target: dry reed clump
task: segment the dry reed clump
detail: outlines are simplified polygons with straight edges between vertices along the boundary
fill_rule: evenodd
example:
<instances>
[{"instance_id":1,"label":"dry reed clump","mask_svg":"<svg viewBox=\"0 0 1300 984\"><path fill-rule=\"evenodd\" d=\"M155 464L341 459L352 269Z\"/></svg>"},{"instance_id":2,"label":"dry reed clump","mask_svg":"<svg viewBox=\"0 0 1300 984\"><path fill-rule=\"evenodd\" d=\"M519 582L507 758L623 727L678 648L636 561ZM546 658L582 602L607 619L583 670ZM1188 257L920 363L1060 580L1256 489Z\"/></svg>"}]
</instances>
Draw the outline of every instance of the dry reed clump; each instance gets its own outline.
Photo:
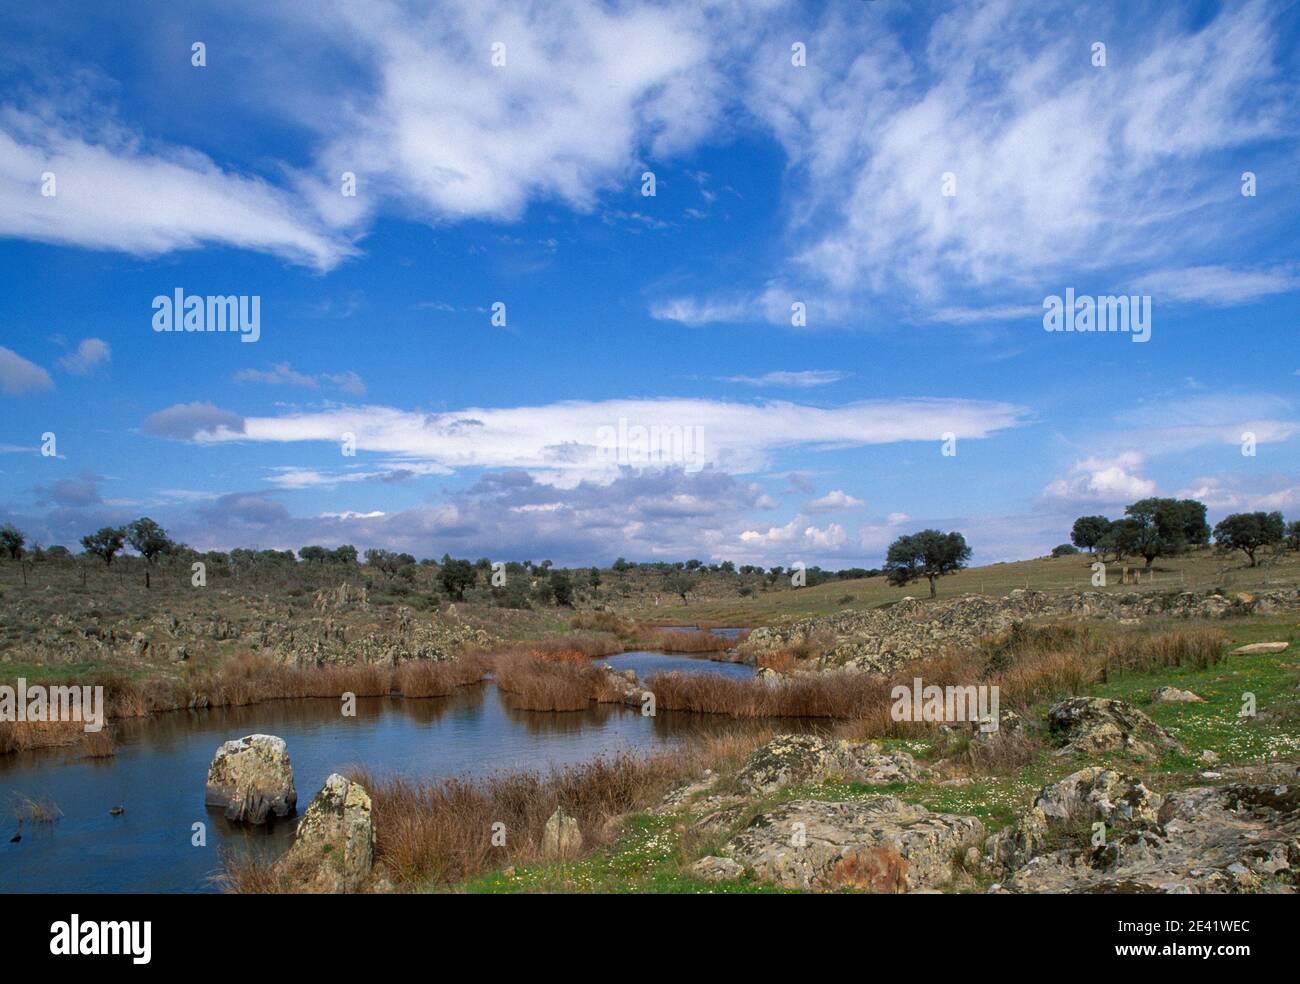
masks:
<instances>
[{"instance_id":1,"label":"dry reed clump","mask_svg":"<svg viewBox=\"0 0 1300 984\"><path fill-rule=\"evenodd\" d=\"M526 652L513 652L497 655L492 662L497 689L507 696L511 705L517 709L543 711L582 711L607 688L607 675L586 659L581 663L559 662L534 657Z\"/></svg>"},{"instance_id":2,"label":"dry reed clump","mask_svg":"<svg viewBox=\"0 0 1300 984\"><path fill-rule=\"evenodd\" d=\"M611 634L621 639L632 639L638 637L641 629L635 621L612 612L602 611L578 613L571 617L570 624L574 629L595 631L595 632Z\"/></svg>"},{"instance_id":3,"label":"dry reed clump","mask_svg":"<svg viewBox=\"0 0 1300 984\"><path fill-rule=\"evenodd\" d=\"M21 793L14 792L12 799L12 814L21 824L51 824L62 818L63 812L48 795L33 798Z\"/></svg>"},{"instance_id":4,"label":"dry reed clump","mask_svg":"<svg viewBox=\"0 0 1300 984\"><path fill-rule=\"evenodd\" d=\"M578 821L586 848L607 842L612 834L610 819L656 804L671 788L700 774L704 768L737 764L772 736L767 733L717 735L671 751L647 756L623 753L545 772L506 772L478 779L460 778L421 782L402 777L377 779L361 771L350 776L372 793L377 860L399 889L435 883L454 883L506 864L538 860L544 824L558 806ZM493 824L505 824L506 845L492 846Z\"/></svg>"},{"instance_id":5,"label":"dry reed clump","mask_svg":"<svg viewBox=\"0 0 1300 984\"><path fill-rule=\"evenodd\" d=\"M266 656L244 653L214 668L194 668L179 678L140 682L118 677L103 680L105 717L110 720L145 717L152 713L196 707L245 706L269 700L311 698L337 698L345 692L363 696L385 696L395 691L412 698L446 696L456 687L482 681L488 669L485 660L471 653L458 660L439 662L413 661L392 668L370 664L334 665L314 668L285 665ZM69 745L83 741L83 725L78 722L0 722L0 753ZM69 680L65 685L83 685Z\"/></svg>"},{"instance_id":6,"label":"dry reed clump","mask_svg":"<svg viewBox=\"0 0 1300 984\"><path fill-rule=\"evenodd\" d=\"M81 742L81 748L84 757L94 759L110 758L116 753L116 743L111 731L107 727L97 732L88 732L83 735Z\"/></svg>"},{"instance_id":7,"label":"dry reed clump","mask_svg":"<svg viewBox=\"0 0 1300 984\"><path fill-rule=\"evenodd\" d=\"M710 632L658 631L651 638L651 648L661 651L672 653L690 653L719 652L735 647L743 640L739 638L731 638Z\"/></svg>"}]
</instances>

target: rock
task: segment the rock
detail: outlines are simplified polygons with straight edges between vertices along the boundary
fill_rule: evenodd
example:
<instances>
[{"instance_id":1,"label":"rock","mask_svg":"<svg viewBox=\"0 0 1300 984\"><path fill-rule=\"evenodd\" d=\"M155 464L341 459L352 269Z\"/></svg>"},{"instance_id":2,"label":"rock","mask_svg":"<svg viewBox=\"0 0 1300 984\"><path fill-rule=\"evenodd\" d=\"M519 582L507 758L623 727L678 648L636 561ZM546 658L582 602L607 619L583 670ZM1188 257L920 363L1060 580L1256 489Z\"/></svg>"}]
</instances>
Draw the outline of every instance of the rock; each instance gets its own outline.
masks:
<instances>
[{"instance_id":1,"label":"rock","mask_svg":"<svg viewBox=\"0 0 1300 984\"><path fill-rule=\"evenodd\" d=\"M1206 748L1200 753L1199 760L1200 761L1207 764L1216 764L1219 760L1219 755L1215 752Z\"/></svg>"},{"instance_id":2,"label":"rock","mask_svg":"<svg viewBox=\"0 0 1300 984\"><path fill-rule=\"evenodd\" d=\"M551 860L573 858L579 854L583 845L583 838L577 820L566 814L562 807L557 807L544 826L541 849L544 858Z\"/></svg>"},{"instance_id":3,"label":"rock","mask_svg":"<svg viewBox=\"0 0 1300 984\"><path fill-rule=\"evenodd\" d=\"M1204 702L1204 699L1189 691L1163 685L1154 692L1153 699L1159 702L1168 703L1195 702Z\"/></svg>"},{"instance_id":4,"label":"rock","mask_svg":"<svg viewBox=\"0 0 1300 984\"><path fill-rule=\"evenodd\" d=\"M1111 770L1090 766L1043 788L1030 808L1011 825L989 838L985 846L987 862L991 865L1011 869L1018 868L1043 851L1053 830L1079 831L1096 822L1104 822L1108 829L1156 825L1164 800L1138 780Z\"/></svg>"},{"instance_id":5,"label":"rock","mask_svg":"<svg viewBox=\"0 0 1300 984\"><path fill-rule=\"evenodd\" d=\"M299 871L309 889L336 894L355 891L368 879L373 869L374 853L374 833L371 798L363 787L338 774L331 774L308 807L298 827L293 845L283 862Z\"/></svg>"},{"instance_id":6,"label":"rock","mask_svg":"<svg viewBox=\"0 0 1300 984\"><path fill-rule=\"evenodd\" d=\"M1166 752L1184 753L1186 749L1162 728L1154 723L1144 714L1123 701L1103 698L1075 697L1061 702L1051 707L1048 714L1049 728L1054 735L1065 740L1065 746L1057 751L1058 755L1079 754L1096 755L1119 751L1126 751L1140 758L1158 758Z\"/></svg>"},{"instance_id":7,"label":"rock","mask_svg":"<svg viewBox=\"0 0 1300 984\"><path fill-rule=\"evenodd\" d=\"M1293 893L1300 878L1300 785L1232 785L1187 789L1168 794L1159 813L1159 824L1120 832L1099 849L1065 849L1034 857L1001 884L1007 892L1094 893L1166 893L1187 894L1260 892Z\"/></svg>"},{"instance_id":8,"label":"rock","mask_svg":"<svg viewBox=\"0 0 1300 984\"><path fill-rule=\"evenodd\" d=\"M753 870L759 878L782 887L817 890L851 888L869 892L896 893L939 887L951 881L956 873L953 860L984 839L984 827L977 818L934 813L891 796L878 796L857 802L791 801L760 815L726 844L720 853Z\"/></svg>"},{"instance_id":9,"label":"rock","mask_svg":"<svg viewBox=\"0 0 1300 984\"><path fill-rule=\"evenodd\" d=\"M714 856L709 856L700 859L688 867L688 873L701 880L709 882L719 882L737 879L744 874L744 867L733 859Z\"/></svg>"},{"instance_id":10,"label":"rock","mask_svg":"<svg viewBox=\"0 0 1300 984\"><path fill-rule=\"evenodd\" d=\"M1286 651L1289 646L1289 642L1263 642L1253 644L1245 645L1233 650L1233 654L1240 655L1249 655L1275 653L1280 653Z\"/></svg>"},{"instance_id":11,"label":"rock","mask_svg":"<svg viewBox=\"0 0 1300 984\"><path fill-rule=\"evenodd\" d=\"M285 742L279 737L258 734L225 742L217 751L209 768L206 785L206 805L224 808L227 819L255 824L263 824L270 813L280 817L290 816L295 810L297 798L292 767Z\"/></svg>"},{"instance_id":12,"label":"rock","mask_svg":"<svg viewBox=\"0 0 1300 984\"><path fill-rule=\"evenodd\" d=\"M753 793L770 793L796 782L817 782L837 777L873 785L915 781L928 777L930 773L905 752L885 753L878 744L870 742L860 743L832 740L813 735L781 735L754 752L739 772L737 778L738 785Z\"/></svg>"}]
</instances>

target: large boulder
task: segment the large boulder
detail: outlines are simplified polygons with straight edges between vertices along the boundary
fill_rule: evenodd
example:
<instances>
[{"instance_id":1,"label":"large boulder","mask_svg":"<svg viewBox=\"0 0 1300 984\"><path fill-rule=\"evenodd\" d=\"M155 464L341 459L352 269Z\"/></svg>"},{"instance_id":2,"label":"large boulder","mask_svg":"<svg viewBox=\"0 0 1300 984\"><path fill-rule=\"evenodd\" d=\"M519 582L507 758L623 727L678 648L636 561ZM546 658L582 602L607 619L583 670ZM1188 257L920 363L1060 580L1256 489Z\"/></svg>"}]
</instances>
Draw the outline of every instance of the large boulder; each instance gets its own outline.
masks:
<instances>
[{"instance_id":1,"label":"large boulder","mask_svg":"<svg viewBox=\"0 0 1300 984\"><path fill-rule=\"evenodd\" d=\"M338 774L331 774L306 811L297 829L294 842L283 863L296 870L306 889L334 894L355 891L372 875L374 857L374 831L371 799L364 787Z\"/></svg>"},{"instance_id":2,"label":"large boulder","mask_svg":"<svg viewBox=\"0 0 1300 984\"><path fill-rule=\"evenodd\" d=\"M1166 731L1135 708L1121 700L1089 697L1075 697L1060 702L1049 709L1048 719L1051 732L1066 743L1057 753L1061 755L1074 754L1096 755L1124 751L1140 758L1155 759L1166 753L1185 753L1186 749Z\"/></svg>"},{"instance_id":3,"label":"large boulder","mask_svg":"<svg viewBox=\"0 0 1300 984\"><path fill-rule=\"evenodd\" d=\"M1053 838L1053 832L1087 833L1091 824L1102 821L1110 830L1157 825L1163 798L1146 787L1141 781L1108 769L1090 766L1043 788L1030 808L1011 825L989 838L985 847L987 863L996 868L1016 869L1044 851Z\"/></svg>"},{"instance_id":4,"label":"large boulder","mask_svg":"<svg viewBox=\"0 0 1300 984\"><path fill-rule=\"evenodd\" d=\"M1233 654L1245 655L1266 654L1285 652L1290 644L1286 642L1262 642L1252 644L1244 645L1233 650Z\"/></svg>"},{"instance_id":5,"label":"large boulder","mask_svg":"<svg viewBox=\"0 0 1300 984\"><path fill-rule=\"evenodd\" d=\"M794 783L823 781L834 776L872 785L915 781L929 776L929 772L905 752L886 752L876 743L833 740L813 735L780 735L755 751L739 772L737 780L741 787L752 793L770 793Z\"/></svg>"},{"instance_id":6,"label":"large boulder","mask_svg":"<svg viewBox=\"0 0 1300 984\"><path fill-rule=\"evenodd\" d=\"M1104 848L1065 848L1033 857L1001 883L1001 890L1022 893L1166 893L1185 894L1258 892L1294 894L1300 886L1300 784L1283 785L1239 785L1186 789L1169 794L1164 800L1157 825L1134 827L1109 838Z\"/></svg>"},{"instance_id":7,"label":"large boulder","mask_svg":"<svg viewBox=\"0 0 1300 984\"><path fill-rule=\"evenodd\" d=\"M577 819L570 816L561 807L557 807L544 826L542 840L542 856L549 860L572 859L580 853L583 845L583 839Z\"/></svg>"},{"instance_id":8,"label":"large boulder","mask_svg":"<svg viewBox=\"0 0 1300 984\"><path fill-rule=\"evenodd\" d=\"M956 873L953 860L984 840L984 827L977 818L934 813L891 796L875 796L858 802L790 801L758 816L722 848L721 854L754 871L758 878L783 887L810 890L855 889L868 892L895 893L934 888L950 883Z\"/></svg>"},{"instance_id":9,"label":"large boulder","mask_svg":"<svg viewBox=\"0 0 1300 984\"><path fill-rule=\"evenodd\" d=\"M285 817L294 813L297 799L293 771L284 740L275 736L256 734L225 742L217 751L209 767L206 784L206 802L208 806L224 809L226 817L232 821L259 824L265 823L268 816Z\"/></svg>"}]
</instances>

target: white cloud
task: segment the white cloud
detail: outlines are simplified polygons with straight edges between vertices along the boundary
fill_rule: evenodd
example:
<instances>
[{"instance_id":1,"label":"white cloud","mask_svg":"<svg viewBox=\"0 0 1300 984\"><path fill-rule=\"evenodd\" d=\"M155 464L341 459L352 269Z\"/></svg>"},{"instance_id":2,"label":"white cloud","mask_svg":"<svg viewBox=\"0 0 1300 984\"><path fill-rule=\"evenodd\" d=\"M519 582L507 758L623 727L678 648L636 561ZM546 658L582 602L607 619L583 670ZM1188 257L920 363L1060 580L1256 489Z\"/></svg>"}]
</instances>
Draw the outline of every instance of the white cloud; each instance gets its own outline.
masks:
<instances>
[{"instance_id":1,"label":"white cloud","mask_svg":"<svg viewBox=\"0 0 1300 984\"><path fill-rule=\"evenodd\" d=\"M85 140L72 121L8 108L0 110L0 234L53 243L116 250L147 256L214 243L269 252L325 270L353 251L347 243L312 220L298 198L260 179L223 170L207 156L185 147L146 151L139 136L96 124L98 141ZM42 174L54 175L56 195L42 195Z\"/></svg>"},{"instance_id":2,"label":"white cloud","mask_svg":"<svg viewBox=\"0 0 1300 984\"><path fill-rule=\"evenodd\" d=\"M741 376L719 377L722 381L738 383L759 387L774 386L797 388L808 388L835 383L849 377L851 373L835 370L802 370L800 371L773 371L757 376Z\"/></svg>"},{"instance_id":3,"label":"white cloud","mask_svg":"<svg viewBox=\"0 0 1300 984\"><path fill-rule=\"evenodd\" d=\"M918 399L858 402L828 409L779 401L736 403L702 399L642 399L595 402L570 401L534 407L476 408L428 414L380 406L338 407L268 417L238 416L206 404L179 405L160 412L145 422L148 433L201 441L318 442L337 443L343 433L355 434L357 452L372 452L448 468L511 467L528 469L538 480L568 486L583 478L612 479L628 467L685 467L689 472L713 468L736 475L766 469L772 454L783 448L837 448L910 441L932 441L948 430L963 438L984 438L1021 423L1027 411L1012 404L951 399ZM662 434L660 445L670 453L656 459L643 453L649 445L637 441L637 427L643 435Z\"/></svg>"},{"instance_id":4,"label":"white cloud","mask_svg":"<svg viewBox=\"0 0 1300 984\"><path fill-rule=\"evenodd\" d=\"M1088 458L1075 462L1068 474L1051 482L1043 491L1044 496L1059 500L1113 504L1125 503L1156 494L1156 483L1137 474L1145 459L1141 453L1129 451L1110 458Z\"/></svg>"},{"instance_id":5,"label":"white cloud","mask_svg":"<svg viewBox=\"0 0 1300 984\"><path fill-rule=\"evenodd\" d=\"M70 354L59 359L59 366L66 371L78 375L89 375L99 364L107 362L111 359L111 349L108 343L98 338L87 338L80 342L75 353Z\"/></svg>"},{"instance_id":6,"label":"white cloud","mask_svg":"<svg viewBox=\"0 0 1300 984\"><path fill-rule=\"evenodd\" d=\"M339 373L325 373L318 376L313 376L294 370L288 362L274 364L268 371L249 368L238 371L233 378L235 382L247 382L271 385L287 385L316 389L323 383L333 386L351 395L360 396L365 395L366 387L360 376L356 372L349 370Z\"/></svg>"},{"instance_id":7,"label":"white cloud","mask_svg":"<svg viewBox=\"0 0 1300 984\"><path fill-rule=\"evenodd\" d=\"M53 388L53 380L46 370L24 358L6 347L0 346L0 390L11 396L18 396Z\"/></svg>"},{"instance_id":8,"label":"white cloud","mask_svg":"<svg viewBox=\"0 0 1300 984\"><path fill-rule=\"evenodd\" d=\"M855 508L864 506L865 502L850 495L841 490L833 490L826 495L807 503L804 507L806 511L815 513L832 511L842 509Z\"/></svg>"},{"instance_id":9,"label":"white cloud","mask_svg":"<svg viewBox=\"0 0 1300 984\"><path fill-rule=\"evenodd\" d=\"M1159 270L1143 276L1134 283L1134 291L1151 295L1156 301L1166 299L1179 302L1202 302L1220 306L1228 306L1252 302L1273 295L1287 293L1300 289L1300 277L1290 270L1239 270L1221 266L1201 266Z\"/></svg>"}]
</instances>

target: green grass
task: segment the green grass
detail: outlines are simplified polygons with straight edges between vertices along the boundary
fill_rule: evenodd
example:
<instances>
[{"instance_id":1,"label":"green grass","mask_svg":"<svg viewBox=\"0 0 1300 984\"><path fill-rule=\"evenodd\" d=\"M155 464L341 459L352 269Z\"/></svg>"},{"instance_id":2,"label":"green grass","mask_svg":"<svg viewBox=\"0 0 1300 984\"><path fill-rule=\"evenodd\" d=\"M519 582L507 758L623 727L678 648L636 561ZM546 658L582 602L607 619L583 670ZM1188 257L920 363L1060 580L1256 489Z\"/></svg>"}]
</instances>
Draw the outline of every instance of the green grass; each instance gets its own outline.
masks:
<instances>
[{"instance_id":1,"label":"green grass","mask_svg":"<svg viewBox=\"0 0 1300 984\"><path fill-rule=\"evenodd\" d=\"M977 777L967 785L943 786L936 782L871 786L854 782L832 781L796 786L748 802L731 830L740 829L751 817L791 799L857 800L888 794L925 806L932 811L979 817L991 834L1007 824L1031 804L1041 788L1087 765L1106 765L1139 777L1157 792L1223 781L1203 778L1204 772L1230 765L1256 763L1271 756L1300 757L1300 729L1286 711L1300 712L1300 629L1294 615L1219 622L1234 648L1250 642L1287 640L1292 647L1282 654L1228 657L1227 661L1203 670L1185 667L1130 674L1093 687L1092 695L1122 699L1136 705L1188 746L1188 755L1168 755L1158 762L1139 761L1121 754L1085 761L1072 757L1056 757L1049 748L1030 765L1008 775ZM577 862L517 867L510 876L498 870L453 889L466 892L745 893L776 891L746 878L717 884L698 881L684 873L694 859L715 852L730 837L727 831L705 838L683 836L692 819L689 804L679 816L635 815L626 819L616 842ZM1206 699L1204 704L1158 704L1151 701L1151 693L1161 685L1190 690ZM1238 718L1243 691L1255 693L1258 710L1275 716L1248 721ZM925 760L934 750L927 740L883 741L885 747L900 747ZM1029 725L1045 730L1048 702L1027 710ZM1207 748L1221 756L1218 765L1208 766L1197 758ZM978 891L986 885L988 875L978 875L963 891Z\"/></svg>"}]
</instances>

